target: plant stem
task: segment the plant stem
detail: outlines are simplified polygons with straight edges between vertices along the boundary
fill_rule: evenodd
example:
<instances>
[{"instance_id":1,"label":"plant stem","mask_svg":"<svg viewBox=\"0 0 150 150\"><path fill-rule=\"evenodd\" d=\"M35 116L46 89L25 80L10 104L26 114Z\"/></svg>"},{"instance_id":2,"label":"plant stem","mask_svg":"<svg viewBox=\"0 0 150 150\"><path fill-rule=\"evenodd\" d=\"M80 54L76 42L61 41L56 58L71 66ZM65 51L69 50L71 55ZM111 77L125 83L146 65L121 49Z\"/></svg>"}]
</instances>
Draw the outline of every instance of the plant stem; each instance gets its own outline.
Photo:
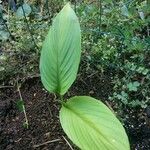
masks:
<instances>
[{"instance_id":1,"label":"plant stem","mask_svg":"<svg viewBox=\"0 0 150 150\"><path fill-rule=\"evenodd\" d=\"M64 96L59 94L59 98L60 100L59 101L61 105L65 105L66 104L63 98L63 97Z\"/></svg>"},{"instance_id":2,"label":"plant stem","mask_svg":"<svg viewBox=\"0 0 150 150\"><path fill-rule=\"evenodd\" d=\"M61 102L63 102L63 95L58 96L60 97Z\"/></svg>"},{"instance_id":3,"label":"plant stem","mask_svg":"<svg viewBox=\"0 0 150 150\"><path fill-rule=\"evenodd\" d=\"M77 1L75 0L74 3L74 8L76 14L76 11Z\"/></svg>"},{"instance_id":4,"label":"plant stem","mask_svg":"<svg viewBox=\"0 0 150 150\"><path fill-rule=\"evenodd\" d=\"M102 2L103 1L99 0L99 20L98 18L99 22L99 34L101 30L102 17Z\"/></svg>"},{"instance_id":5,"label":"plant stem","mask_svg":"<svg viewBox=\"0 0 150 150\"><path fill-rule=\"evenodd\" d=\"M24 104L23 106L23 111L25 118L25 125L28 130L29 125L27 116ZM17 87L21 101L23 101L23 99L21 93L20 88L18 84L18 80L17 83Z\"/></svg>"},{"instance_id":6,"label":"plant stem","mask_svg":"<svg viewBox=\"0 0 150 150\"><path fill-rule=\"evenodd\" d=\"M50 1L46 0L46 6L48 11L49 19L50 21L51 19L51 17L49 7L49 2Z\"/></svg>"}]
</instances>

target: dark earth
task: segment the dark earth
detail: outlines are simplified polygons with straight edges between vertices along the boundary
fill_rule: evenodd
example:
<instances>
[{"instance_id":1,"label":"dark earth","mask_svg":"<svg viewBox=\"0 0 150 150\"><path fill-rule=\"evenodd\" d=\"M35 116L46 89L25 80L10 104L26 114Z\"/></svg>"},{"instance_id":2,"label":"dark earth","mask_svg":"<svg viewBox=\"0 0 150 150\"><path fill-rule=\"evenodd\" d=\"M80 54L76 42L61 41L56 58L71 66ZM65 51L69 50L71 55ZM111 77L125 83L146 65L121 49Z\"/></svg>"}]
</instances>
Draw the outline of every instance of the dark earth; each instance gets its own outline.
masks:
<instances>
[{"instance_id":1,"label":"dark earth","mask_svg":"<svg viewBox=\"0 0 150 150\"><path fill-rule=\"evenodd\" d=\"M34 149L39 150L70 150L72 149L77 150L77 149L66 136L62 130L59 121L59 112L60 106L56 97L54 94L49 94L43 87L40 81L39 77L32 78L27 80L22 84L20 89L25 105L27 115L29 122L29 128L27 129L23 127L24 119L24 114L18 110L16 106L16 102L20 99L19 94L16 87L1 87L0 92L0 150L30 150ZM121 112L117 111L119 106L114 102L108 100L109 95L110 95L112 90L111 75L109 72L101 74L97 71L85 72L82 70L83 73L78 75L76 82L72 86L68 93L64 96L67 98L76 95L89 95L96 98L101 100L111 109L116 112L117 117L123 122L130 140L131 148L133 150L150 150L150 108L145 109L137 108L132 109L125 106L122 108ZM71 148L70 143L72 146Z\"/></svg>"}]
</instances>

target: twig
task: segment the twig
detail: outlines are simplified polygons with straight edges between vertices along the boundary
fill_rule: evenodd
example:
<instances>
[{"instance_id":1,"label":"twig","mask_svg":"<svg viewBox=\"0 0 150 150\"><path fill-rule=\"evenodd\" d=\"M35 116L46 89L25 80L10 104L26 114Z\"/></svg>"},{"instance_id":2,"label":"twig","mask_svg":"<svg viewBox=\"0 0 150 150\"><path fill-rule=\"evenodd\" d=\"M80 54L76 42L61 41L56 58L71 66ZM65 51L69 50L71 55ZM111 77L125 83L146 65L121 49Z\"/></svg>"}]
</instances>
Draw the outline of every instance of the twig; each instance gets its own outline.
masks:
<instances>
[{"instance_id":1,"label":"twig","mask_svg":"<svg viewBox=\"0 0 150 150\"><path fill-rule=\"evenodd\" d=\"M100 72L99 71L95 71L94 73L86 77L89 78L90 78L96 74Z\"/></svg>"},{"instance_id":2,"label":"twig","mask_svg":"<svg viewBox=\"0 0 150 150\"><path fill-rule=\"evenodd\" d=\"M74 150L70 143L68 141L64 136L62 136L66 143L67 143L71 150Z\"/></svg>"},{"instance_id":3,"label":"twig","mask_svg":"<svg viewBox=\"0 0 150 150\"><path fill-rule=\"evenodd\" d=\"M99 34L101 30L102 17L102 2L103 1L99 0L99 20L98 18L99 22Z\"/></svg>"},{"instance_id":4,"label":"twig","mask_svg":"<svg viewBox=\"0 0 150 150\"><path fill-rule=\"evenodd\" d=\"M149 38L150 34L150 30L148 25L147 27L147 35Z\"/></svg>"},{"instance_id":5,"label":"twig","mask_svg":"<svg viewBox=\"0 0 150 150\"><path fill-rule=\"evenodd\" d=\"M53 93L54 97L54 101L56 101L57 97L55 93Z\"/></svg>"},{"instance_id":6,"label":"twig","mask_svg":"<svg viewBox=\"0 0 150 150\"><path fill-rule=\"evenodd\" d=\"M89 85L81 78L78 79L87 86Z\"/></svg>"},{"instance_id":7,"label":"twig","mask_svg":"<svg viewBox=\"0 0 150 150\"><path fill-rule=\"evenodd\" d=\"M56 142L60 141L60 139L56 139L54 140L48 141L41 144L33 145L33 148L36 148L47 144Z\"/></svg>"},{"instance_id":8,"label":"twig","mask_svg":"<svg viewBox=\"0 0 150 150\"><path fill-rule=\"evenodd\" d=\"M49 104L47 104L48 110L50 114L51 117L53 117L51 110L49 106Z\"/></svg>"},{"instance_id":9,"label":"twig","mask_svg":"<svg viewBox=\"0 0 150 150\"><path fill-rule=\"evenodd\" d=\"M105 102L111 111L115 114L116 114L112 107L111 106L106 100Z\"/></svg>"},{"instance_id":10,"label":"twig","mask_svg":"<svg viewBox=\"0 0 150 150\"><path fill-rule=\"evenodd\" d=\"M0 89L5 88L13 88L15 86L0 86Z\"/></svg>"}]
</instances>

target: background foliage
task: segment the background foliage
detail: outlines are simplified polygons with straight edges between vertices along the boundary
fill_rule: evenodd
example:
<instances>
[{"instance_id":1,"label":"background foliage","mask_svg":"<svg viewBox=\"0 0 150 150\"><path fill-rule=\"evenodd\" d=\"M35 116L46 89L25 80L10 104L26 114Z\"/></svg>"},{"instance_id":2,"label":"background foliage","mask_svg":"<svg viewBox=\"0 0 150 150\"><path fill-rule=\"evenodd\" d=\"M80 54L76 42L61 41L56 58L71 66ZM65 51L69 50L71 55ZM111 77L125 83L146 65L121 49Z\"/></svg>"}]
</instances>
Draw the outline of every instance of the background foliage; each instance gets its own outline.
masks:
<instances>
[{"instance_id":1,"label":"background foliage","mask_svg":"<svg viewBox=\"0 0 150 150\"><path fill-rule=\"evenodd\" d=\"M80 20L82 33L82 51L83 55L82 60L85 64L83 66L90 74L91 70L101 72L101 74L107 73L111 73L111 83L113 86L113 90L109 98L112 101L116 101L120 106L139 107L146 108L150 102L150 26L150 5L148 0L141 1L129 0L116 0L118 1L109 0L105 1L81 0L72 2L74 8ZM29 1L18 1L17 3L4 1L0 1L0 47L0 80L2 85L9 84L14 84L17 79L24 81L26 79L39 76L39 56L43 40L51 24L52 19L64 4L64 1L59 0L54 0L50 1L46 0L39 1L33 0Z\"/></svg>"}]
</instances>

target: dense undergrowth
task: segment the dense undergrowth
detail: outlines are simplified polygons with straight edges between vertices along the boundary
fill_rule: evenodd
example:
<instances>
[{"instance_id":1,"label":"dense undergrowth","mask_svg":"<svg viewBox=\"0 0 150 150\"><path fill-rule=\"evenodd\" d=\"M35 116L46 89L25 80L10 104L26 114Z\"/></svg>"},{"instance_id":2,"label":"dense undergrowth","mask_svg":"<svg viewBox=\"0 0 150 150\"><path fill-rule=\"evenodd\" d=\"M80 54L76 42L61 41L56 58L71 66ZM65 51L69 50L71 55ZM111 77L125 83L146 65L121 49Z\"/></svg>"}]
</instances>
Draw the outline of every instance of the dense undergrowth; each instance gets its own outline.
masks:
<instances>
[{"instance_id":1,"label":"dense undergrowth","mask_svg":"<svg viewBox=\"0 0 150 150\"><path fill-rule=\"evenodd\" d=\"M132 0L125 1L121 0L115 1L111 0L103 1L88 1L73 1L72 4L80 20L82 35L82 51L83 55L82 60L84 63L84 68L89 71L93 70L103 73L111 72L111 80L113 87L112 93L109 97L109 100L117 102L120 106L127 105L130 107L139 107L146 108L150 102L150 13L150 5L148 1L136 1ZM26 79L39 76L39 58L42 42L51 24L53 18L65 2L52 0L51 2L45 1L39 2L35 0L31 0L26 3L19 2L15 5L9 4L5 1L0 1L0 46L0 77L1 85L15 85L16 80L25 81Z\"/></svg>"}]
</instances>

